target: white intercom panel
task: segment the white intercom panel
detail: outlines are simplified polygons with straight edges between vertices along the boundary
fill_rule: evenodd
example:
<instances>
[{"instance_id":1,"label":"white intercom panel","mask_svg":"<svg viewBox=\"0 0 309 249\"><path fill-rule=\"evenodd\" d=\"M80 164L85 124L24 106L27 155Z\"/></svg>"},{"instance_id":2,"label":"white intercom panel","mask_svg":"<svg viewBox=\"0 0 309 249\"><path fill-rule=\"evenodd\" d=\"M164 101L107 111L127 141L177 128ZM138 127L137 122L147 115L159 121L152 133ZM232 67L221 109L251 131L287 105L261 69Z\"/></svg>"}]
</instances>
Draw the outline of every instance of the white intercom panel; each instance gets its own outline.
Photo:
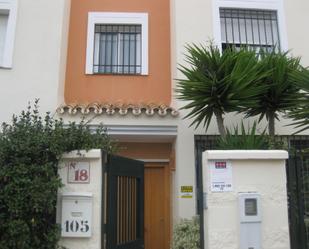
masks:
<instances>
[{"instance_id":1,"label":"white intercom panel","mask_svg":"<svg viewBox=\"0 0 309 249\"><path fill-rule=\"evenodd\" d=\"M62 196L61 232L61 237L91 237L92 227L92 193L63 193Z\"/></svg>"},{"instance_id":2,"label":"white intercom panel","mask_svg":"<svg viewBox=\"0 0 309 249\"><path fill-rule=\"evenodd\" d=\"M240 221L240 249L261 249L261 224L262 220L261 207L261 201L259 193L239 193L239 199Z\"/></svg>"}]
</instances>

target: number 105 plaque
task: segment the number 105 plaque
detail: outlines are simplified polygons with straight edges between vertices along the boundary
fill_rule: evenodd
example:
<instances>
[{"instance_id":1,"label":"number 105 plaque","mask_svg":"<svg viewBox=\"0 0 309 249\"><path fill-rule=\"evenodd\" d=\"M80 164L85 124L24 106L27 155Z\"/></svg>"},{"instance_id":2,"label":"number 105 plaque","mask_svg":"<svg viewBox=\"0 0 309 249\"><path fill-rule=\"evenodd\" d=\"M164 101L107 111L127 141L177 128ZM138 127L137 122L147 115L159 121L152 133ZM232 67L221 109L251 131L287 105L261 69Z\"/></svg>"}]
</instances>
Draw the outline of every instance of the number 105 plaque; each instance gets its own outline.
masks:
<instances>
[{"instance_id":1,"label":"number 105 plaque","mask_svg":"<svg viewBox=\"0 0 309 249\"><path fill-rule=\"evenodd\" d=\"M92 193L63 193L62 198L62 207L61 228L61 233L62 237L91 237L92 217Z\"/></svg>"}]
</instances>

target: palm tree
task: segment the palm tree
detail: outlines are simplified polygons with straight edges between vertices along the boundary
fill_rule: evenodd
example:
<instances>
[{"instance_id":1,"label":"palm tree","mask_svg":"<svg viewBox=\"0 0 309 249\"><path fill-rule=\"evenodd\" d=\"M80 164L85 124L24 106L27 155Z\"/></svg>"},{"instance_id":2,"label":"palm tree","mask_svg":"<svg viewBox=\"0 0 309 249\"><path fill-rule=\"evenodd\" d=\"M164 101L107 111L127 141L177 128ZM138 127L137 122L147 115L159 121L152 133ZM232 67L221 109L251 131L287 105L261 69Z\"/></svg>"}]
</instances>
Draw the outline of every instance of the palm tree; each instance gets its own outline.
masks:
<instances>
[{"instance_id":1,"label":"palm tree","mask_svg":"<svg viewBox=\"0 0 309 249\"><path fill-rule=\"evenodd\" d=\"M212 116L215 116L220 134L222 136L226 136L226 132L224 124L224 114L236 111L244 111L246 107L254 107L256 104L256 96L259 96L264 90L264 86L259 83L264 76L258 63L258 59L255 52L244 49L237 51L234 49L226 49L221 53L219 49L212 45L206 46L193 44L186 46L185 60L189 66L180 65L179 69L186 78L177 80L177 86L176 90L179 100L190 101L181 108L183 109L190 109L189 113L184 118L193 118L191 125L195 125L195 129L202 123L207 132Z\"/></svg>"},{"instance_id":2,"label":"palm tree","mask_svg":"<svg viewBox=\"0 0 309 249\"><path fill-rule=\"evenodd\" d=\"M291 110L288 115L288 117L292 118L295 122L291 125L296 125L296 128L302 128L294 133L295 134L296 134L305 130L309 129L309 69L307 68L303 68L303 70L295 71L290 74L292 80L300 87L302 91L303 97L300 101L299 105Z\"/></svg>"},{"instance_id":3,"label":"palm tree","mask_svg":"<svg viewBox=\"0 0 309 249\"><path fill-rule=\"evenodd\" d=\"M263 72L269 72L265 74L262 84L266 87L265 91L260 93L259 100L255 106L247 106L247 111L244 111L248 117L259 115L259 121L266 117L268 124L268 131L270 136L274 138L275 132L275 119L279 120L278 114L283 113L290 109L294 108L300 104L299 100L301 99L300 87L296 84L294 79L292 79L291 74L302 69L299 58L289 57L287 51L286 53L276 52L274 51L269 53L261 51L259 64Z\"/></svg>"}]
</instances>

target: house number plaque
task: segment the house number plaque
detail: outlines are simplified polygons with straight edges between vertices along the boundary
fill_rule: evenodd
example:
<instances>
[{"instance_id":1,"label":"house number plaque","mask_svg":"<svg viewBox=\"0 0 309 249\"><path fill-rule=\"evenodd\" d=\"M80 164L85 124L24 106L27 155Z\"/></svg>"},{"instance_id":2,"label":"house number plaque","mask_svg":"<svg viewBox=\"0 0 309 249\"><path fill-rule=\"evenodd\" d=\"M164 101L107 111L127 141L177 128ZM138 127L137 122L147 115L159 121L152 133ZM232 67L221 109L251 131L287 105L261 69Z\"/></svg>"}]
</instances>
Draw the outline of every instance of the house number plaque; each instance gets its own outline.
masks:
<instances>
[{"instance_id":1,"label":"house number plaque","mask_svg":"<svg viewBox=\"0 0 309 249\"><path fill-rule=\"evenodd\" d=\"M90 181L90 163L88 162L82 162L72 161L67 164L68 170L68 183L89 183Z\"/></svg>"}]
</instances>

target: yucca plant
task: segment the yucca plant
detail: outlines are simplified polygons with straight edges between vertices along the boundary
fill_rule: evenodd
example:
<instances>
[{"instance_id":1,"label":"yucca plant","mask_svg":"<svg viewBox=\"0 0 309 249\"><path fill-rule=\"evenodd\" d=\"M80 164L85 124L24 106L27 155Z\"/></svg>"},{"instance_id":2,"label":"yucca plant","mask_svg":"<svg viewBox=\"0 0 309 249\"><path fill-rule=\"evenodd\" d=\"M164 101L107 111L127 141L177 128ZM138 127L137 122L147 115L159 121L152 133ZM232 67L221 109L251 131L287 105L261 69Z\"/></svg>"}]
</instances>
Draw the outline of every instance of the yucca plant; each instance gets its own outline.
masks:
<instances>
[{"instance_id":1,"label":"yucca plant","mask_svg":"<svg viewBox=\"0 0 309 249\"><path fill-rule=\"evenodd\" d=\"M290 75L291 79L301 88L303 96L302 97L299 102L299 105L291 109L291 110L288 115L288 117L292 118L295 122L291 125L296 125L296 128L300 128L293 134L296 134L305 130L309 129L309 72L308 68L304 68L304 69L299 71L293 72Z\"/></svg>"},{"instance_id":2,"label":"yucca plant","mask_svg":"<svg viewBox=\"0 0 309 249\"><path fill-rule=\"evenodd\" d=\"M247 130L246 130L244 125L245 124L241 123L240 132L238 126L234 127L235 128L231 131L227 129L227 133L226 137L220 137L217 142L217 149L228 150L243 149L247 150L254 149L258 150L259 149L268 149L268 140L266 135L265 134L265 130L260 134L258 134L257 129L257 122L254 122L251 128L249 126Z\"/></svg>"},{"instance_id":3,"label":"yucca plant","mask_svg":"<svg viewBox=\"0 0 309 249\"><path fill-rule=\"evenodd\" d=\"M259 100L255 106L247 106L247 111L245 112L248 117L259 115L259 121L266 117L268 124L268 131L270 136L274 138L275 132L275 119L279 120L278 113L284 113L288 110L294 108L300 104L300 100L303 96L300 92L300 87L295 83L295 79L292 79L291 74L298 71L302 70L302 66L300 64L300 58L296 57L290 57L287 52L283 53L274 51L269 53L265 52L261 52L259 64L263 72L267 72L264 76L262 84L267 87L264 92L260 92Z\"/></svg>"},{"instance_id":4,"label":"yucca plant","mask_svg":"<svg viewBox=\"0 0 309 249\"><path fill-rule=\"evenodd\" d=\"M236 111L243 111L249 107L253 108L257 102L257 98L264 90L264 86L260 84L261 80L265 75L258 63L258 59L254 51L250 51L246 49L241 49L237 51L234 49L227 49L222 52L215 46L211 44L207 46L193 44L186 46L185 60L189 66L180 65L179 69L183 74L185 78L177 80L177 86L176 90L179 100L190 101L181 108L183 109L190 109L189 113L184 118L193 118L191 125L195 125L196 129L201 123L207 130L213 116L215 116L220 134L223 137L227 134L224 126L224 114Z\"/></svg>"}]
</instances>

